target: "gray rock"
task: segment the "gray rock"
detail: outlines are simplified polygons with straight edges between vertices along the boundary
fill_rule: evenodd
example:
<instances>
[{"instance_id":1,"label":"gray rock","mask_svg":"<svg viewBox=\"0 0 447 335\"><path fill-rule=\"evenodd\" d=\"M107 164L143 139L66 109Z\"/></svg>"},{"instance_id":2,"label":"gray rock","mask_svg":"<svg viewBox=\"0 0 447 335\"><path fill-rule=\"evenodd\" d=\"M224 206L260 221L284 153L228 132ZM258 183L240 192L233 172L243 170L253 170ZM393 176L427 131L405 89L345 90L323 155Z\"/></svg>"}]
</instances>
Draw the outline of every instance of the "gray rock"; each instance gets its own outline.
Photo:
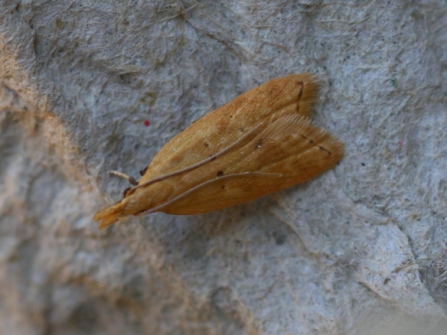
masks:
<instances>
[{"instance_id":1,"label":"gray rock","mask_svg":"<svg viewBox=\"0 0 447 335\"><path fill-rule=\"evenodd\" d=\"M447 306L447 203L447 9L445 1L332 2L260 1L3 1L0 7L0 334L362 334L409 318L418 325L444 325ZM102 232L90 218L98 209L120 199L127 182L108 177L107 171L114 169L136 176L165 143L195 120L242 93L270 79L304 71L315 73L321 80L320 98L314 115L317 124L330 130L346 143L346 156L337 167L312 181L259 200L214 213L187 217L157 214L121 222Z\"/></svg>"}]
</instances>

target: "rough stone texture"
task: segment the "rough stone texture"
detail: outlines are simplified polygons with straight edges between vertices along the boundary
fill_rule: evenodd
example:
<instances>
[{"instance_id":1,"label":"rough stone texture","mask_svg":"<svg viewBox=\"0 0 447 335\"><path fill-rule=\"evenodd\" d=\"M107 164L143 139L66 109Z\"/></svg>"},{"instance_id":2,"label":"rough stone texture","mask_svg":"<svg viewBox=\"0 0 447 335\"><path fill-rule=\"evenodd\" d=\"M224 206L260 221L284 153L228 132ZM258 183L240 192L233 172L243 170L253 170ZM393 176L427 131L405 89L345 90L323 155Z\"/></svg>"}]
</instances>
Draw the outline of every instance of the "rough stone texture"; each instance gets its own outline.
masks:
<instances>
[{"instance_id":1,"label":"rough stone texture","mask_svg":"<svg viewBox=\"0 0 447 335\"><path fill-rule=\"evenodd\" d=\"M138 1L1 0L0 5L0 334L359 334L407 316L418 324L443 324L447 308L447 143L447 1L292 1L274 0ZM90 219L96 210L120 197L127 183L107 176L112 168L135 176L167 141L193 121L245 91L275 77L307 71L317 74L321 81L321 95L314 119L346 142L346 157L335 169L310 182L257 201L207 215L179 217L157 214L121 223L101 233Z\"/></svg>"}]
</instances>

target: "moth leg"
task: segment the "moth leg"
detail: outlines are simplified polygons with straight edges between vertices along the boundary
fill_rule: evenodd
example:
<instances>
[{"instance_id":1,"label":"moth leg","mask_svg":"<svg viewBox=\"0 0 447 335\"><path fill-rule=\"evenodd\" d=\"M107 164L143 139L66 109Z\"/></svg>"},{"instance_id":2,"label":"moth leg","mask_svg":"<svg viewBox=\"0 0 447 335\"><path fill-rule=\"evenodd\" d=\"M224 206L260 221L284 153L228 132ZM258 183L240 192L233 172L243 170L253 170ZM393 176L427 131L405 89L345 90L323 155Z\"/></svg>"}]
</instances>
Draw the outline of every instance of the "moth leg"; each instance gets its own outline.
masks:
<instances>
[{"instance_id":1,"label":"moth leg","mask_svg":"<svg viewBox=\"0 0 447 335\"><path fill-rule=\"evenodd\" d=\"M147 166L139 172L142 177L146 172L148 168L148 166Z\"/></svg>"},{"instance_id":2,"label":"moth leg","mask_svg":"<svg viewBox=\"0 0 447 335\"><path fill-rule=\"evenodd\" d=\"M116 176L125 179L131 184L135 186L136 185L138 185L138 183L133 176L129 176L123 173L118 171L112 170L113 171L109 171L109 175Z\"/></svg>"}]
</instances>

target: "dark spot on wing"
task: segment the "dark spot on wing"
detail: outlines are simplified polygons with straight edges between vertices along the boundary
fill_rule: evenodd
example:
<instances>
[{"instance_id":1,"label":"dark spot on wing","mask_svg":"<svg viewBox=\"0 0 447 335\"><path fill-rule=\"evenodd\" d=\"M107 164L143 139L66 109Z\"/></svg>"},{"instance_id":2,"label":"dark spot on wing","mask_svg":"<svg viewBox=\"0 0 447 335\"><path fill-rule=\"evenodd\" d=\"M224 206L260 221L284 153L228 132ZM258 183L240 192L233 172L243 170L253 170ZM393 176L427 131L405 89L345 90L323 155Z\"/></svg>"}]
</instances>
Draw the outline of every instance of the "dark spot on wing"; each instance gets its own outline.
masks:
<instances>
[{"instance_id":1,"label":"dark spot on wing","mask_svg":"<svg viewBox=\"0 0 447 335\"><path fill-rule=\"evenodd\" d=\"M257 150L255 149L261 148L262 145L265 141L266 140L261 138L256 145L254 149Z\"/></svg>"},{"instance_id":2,"label":"dark spot on wing","mask_svg":"<svg viewBox=\"0 0 447 335\"><path fill-rule=\"evenodd\" d=\"M224 172L221 170L217 172L217 176L220 177L224 175Z\"/></svg>"},{"instance_id":3,"label":"dark spot on wing","mask_svg":"<svg viewBox=\"0 0 447 335\"><path fill-rule=\"evenodd\" d=\"M310 144L314 144L314 141L306 136L301 134L301 137L308 141Z\"/></svg>"},{"instance_id":4,"label":"dark spot on wing","mask_svg":"<svg viewBox=\"0 0 447 335\"><path fill-rule=\"evenodd\" d=\"M332 154L330 151L325 148L321 146L318 146L319 149L326 152L330 157Z\"/></svg>"},{"instance_id":5,"label":"dark spot on wing","mask_svg":"<svg viewBox=\"0 0 447 335\"><path fill-rule=\"evenodd\" d=\"M300 100L302 96L303 88L304 85L302 81L299 81L295 84L300 87L300 90L298 94L297 99Z\"/></svg>"},{"instance_id":6,"label":"dark spot on wing","mask_svg":"<svg viewBox=\"0 0 447 335\"><path fill-rule=\"evenodd\" d=\"M332 154L333 153L324 147L319 145L315 145L315 144L314 140L313 140L306 136L302 134L301 133L301 137L307 141L312 145L317 146L320 150L325 151L330 157Z\"/></svg>"}]
</instances>

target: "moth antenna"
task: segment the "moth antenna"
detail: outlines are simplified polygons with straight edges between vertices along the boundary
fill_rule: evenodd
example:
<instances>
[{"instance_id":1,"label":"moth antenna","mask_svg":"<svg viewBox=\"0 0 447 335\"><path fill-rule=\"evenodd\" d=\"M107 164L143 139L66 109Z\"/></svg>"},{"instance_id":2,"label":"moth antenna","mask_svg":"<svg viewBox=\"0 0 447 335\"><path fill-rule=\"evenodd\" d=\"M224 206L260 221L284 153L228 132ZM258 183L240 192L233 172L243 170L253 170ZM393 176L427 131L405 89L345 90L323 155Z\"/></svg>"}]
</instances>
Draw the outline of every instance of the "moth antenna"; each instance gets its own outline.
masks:
<instances>
[{"instance_id":1,"label":"moth antenna","mask_svg":"<svg viewBox=\"0 0 447 335\"><path fill-rule=\"evenodd\" d=\"M123 173L118 171L112 170L113 171L109 171L109 175L116 176L125 179L131 184L135 186L139 184L138 183L133 176L129 176Z\"/></svg>"}]
</instances>

